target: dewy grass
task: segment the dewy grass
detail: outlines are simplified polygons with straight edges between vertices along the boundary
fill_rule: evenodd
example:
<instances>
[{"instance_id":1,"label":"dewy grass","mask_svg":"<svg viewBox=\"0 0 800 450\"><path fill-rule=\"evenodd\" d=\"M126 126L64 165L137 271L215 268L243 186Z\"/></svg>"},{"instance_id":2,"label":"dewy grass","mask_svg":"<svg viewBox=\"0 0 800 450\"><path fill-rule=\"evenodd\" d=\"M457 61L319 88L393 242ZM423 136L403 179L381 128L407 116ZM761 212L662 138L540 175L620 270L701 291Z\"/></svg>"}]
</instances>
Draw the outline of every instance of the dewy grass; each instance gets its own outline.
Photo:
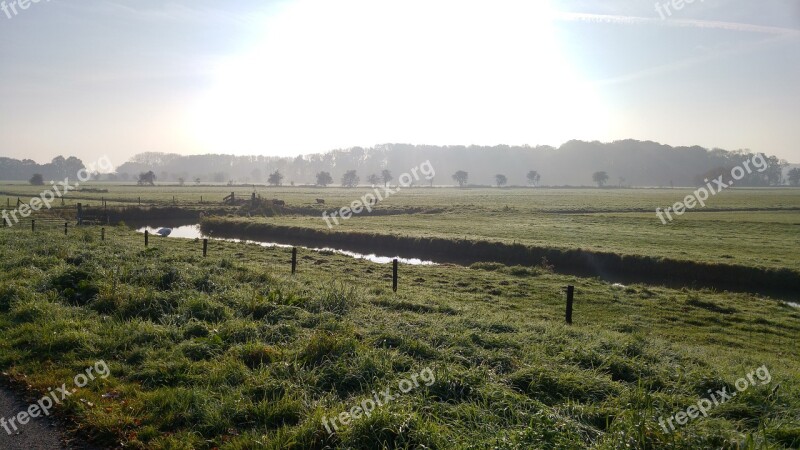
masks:
<instances>
[{"instance_id":1,"label":"dewy grass","mask_svg":"<svg viewBox=\"0 0 800 450\"><path fill-rule=\"evenodd\" d=\"M215 241L209 244L209 256L203 259L201 242L153 237L145 250L142 237L124 228L106 227L106 241L100 241L98 228L73 229L68 236L19 228L0 230L0 367L8 379L43 393L99 360L107 362L112 375L91 383L53 411L73 423L68 427L104 446L147 449L468 448L795 448L800 446L800 432L796 420L800 407L800 352L796 340L800 327L800 311L775 300L750 295L633 285L620 289L600 281L497 266L401 266L399 294L391 293L391 267L338 255L300 252L298 274L290 276L289 250ZM761 365L769 367L772 383L754 387L675 431L665 432L658 422L702 398L711 390L731 389L741 375ZM344 428L328 433L322 420L350 410L367 397L429 367L435 382L421 385ZM564 326L564 284L576 285L574 326Z\"/></svg>"}]
</instances>

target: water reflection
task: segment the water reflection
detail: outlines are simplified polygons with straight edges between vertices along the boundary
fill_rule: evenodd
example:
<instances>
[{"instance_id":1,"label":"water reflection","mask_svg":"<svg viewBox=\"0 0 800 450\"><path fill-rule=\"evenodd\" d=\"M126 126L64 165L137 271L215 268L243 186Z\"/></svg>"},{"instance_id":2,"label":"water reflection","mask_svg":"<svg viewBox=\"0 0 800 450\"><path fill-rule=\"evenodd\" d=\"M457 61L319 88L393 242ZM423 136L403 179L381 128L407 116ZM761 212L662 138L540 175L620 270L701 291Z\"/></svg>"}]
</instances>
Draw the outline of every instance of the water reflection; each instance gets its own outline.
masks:
<instances>
[{"instance_id":1,"label":"water reflection","mask_svg":"<svg viewBox=\"0 0 800 450\"><path fill-rule=\"evenodd\" d=\"M221 238L216 238L203 234L199 225L185 225L183 226L171 227L171 232L167 238L200 239L206 238L214 240L258 245L264 247L269 247L290 248L296 246L272 242L267 242L252 240ZM436 263L431 261L426 261L416 258L408 258L381 256L374 254L366 254L326 247L324 248L306 248L313 251L320 252L331 252L347 256L358 259L363 259L382 264L389 264L396 258L400 263L411 265L436 265ZM151 235L156 235L159 230L170 227L142 227L137 229L137 232L143 233L147 230Z\"/></svg>"}]
</instances>

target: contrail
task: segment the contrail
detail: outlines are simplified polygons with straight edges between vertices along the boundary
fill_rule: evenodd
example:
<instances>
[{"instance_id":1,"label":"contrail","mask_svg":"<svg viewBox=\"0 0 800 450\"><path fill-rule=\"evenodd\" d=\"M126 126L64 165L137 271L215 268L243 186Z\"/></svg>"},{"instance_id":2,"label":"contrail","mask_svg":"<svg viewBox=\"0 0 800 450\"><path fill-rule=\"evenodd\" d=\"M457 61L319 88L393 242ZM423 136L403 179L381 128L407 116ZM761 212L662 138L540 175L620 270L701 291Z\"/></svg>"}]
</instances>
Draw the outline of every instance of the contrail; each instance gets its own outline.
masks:
<instances>
[{"instance_id":1,"label":"contrail","mask_svg":"<svg viewBox=\"0 0 800 450\"><path fill-rule=\"evenodd\" d=\"M656 25L672 27L716 29L723 30L766 34L780 36L800 36L800 30L788 28L765 26L732 22L698 20L692 19L672 19L666 20L634 16L608 15L584 13L560 12L555 15L556 19L564 21L575 21L599 23L608 23L632 25Z\"/></svg>"}]
</instances>

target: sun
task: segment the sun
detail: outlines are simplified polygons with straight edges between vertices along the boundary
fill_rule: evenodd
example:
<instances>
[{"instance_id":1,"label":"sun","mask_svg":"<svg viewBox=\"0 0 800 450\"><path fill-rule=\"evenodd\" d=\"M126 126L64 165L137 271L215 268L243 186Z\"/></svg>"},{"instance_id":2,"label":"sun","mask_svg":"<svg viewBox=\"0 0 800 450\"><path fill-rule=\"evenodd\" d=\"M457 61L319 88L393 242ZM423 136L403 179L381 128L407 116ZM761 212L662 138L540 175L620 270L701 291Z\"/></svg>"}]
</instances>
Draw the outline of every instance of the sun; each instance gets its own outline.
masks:
<instances>
[{"instance_id":1,"label":"sun","mask_svg":"<svg viewBox=\"0 0 800 450\"><path fill-rule=\"evenodd\" d=\"M554 11L547 1L502 0L490 2L445 0L433 2L421 1L346 0L342 1L302 0L289 3L263 23L264 32L246 51L220 61L213 86L191 106L189 125L192 138L207 151L240 154L294 155L347 147L392 142L436 144L485 144L559 143L578 136L579 131L591 135L602 129L604 122L600 99L571 66L559 45Z\"/></svg>"}]
</instances>

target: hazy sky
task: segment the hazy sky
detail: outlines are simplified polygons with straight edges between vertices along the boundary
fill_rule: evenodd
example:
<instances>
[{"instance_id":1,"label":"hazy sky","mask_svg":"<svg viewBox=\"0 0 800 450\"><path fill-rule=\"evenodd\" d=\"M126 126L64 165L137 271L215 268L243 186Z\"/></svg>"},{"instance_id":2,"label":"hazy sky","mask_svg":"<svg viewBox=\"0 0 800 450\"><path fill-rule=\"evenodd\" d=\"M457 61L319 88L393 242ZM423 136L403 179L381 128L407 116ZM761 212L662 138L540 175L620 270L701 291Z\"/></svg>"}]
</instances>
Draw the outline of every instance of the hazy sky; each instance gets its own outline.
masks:
<instances>
[{"instance_id":1,"label":"hazy sky","mask_svg":"<svg viewBox=\"0 0 800 450\"><path fill-rule=\"evenodd\" d=\"M676 10L668 0L659 1L660 14L653 0L636 1L458 0L178 0L42 0L22 10L17 1L5 0L7 13L0 10L0 156L48 161L58 154L75 155L89 161L107 153L117 165L142 151L289 155L392 142L420 144L559 144L571 139L608 141L627 138L731 149L748 148L800 162L800 0L696 0Z\"/></svg>"}]
</instances>

